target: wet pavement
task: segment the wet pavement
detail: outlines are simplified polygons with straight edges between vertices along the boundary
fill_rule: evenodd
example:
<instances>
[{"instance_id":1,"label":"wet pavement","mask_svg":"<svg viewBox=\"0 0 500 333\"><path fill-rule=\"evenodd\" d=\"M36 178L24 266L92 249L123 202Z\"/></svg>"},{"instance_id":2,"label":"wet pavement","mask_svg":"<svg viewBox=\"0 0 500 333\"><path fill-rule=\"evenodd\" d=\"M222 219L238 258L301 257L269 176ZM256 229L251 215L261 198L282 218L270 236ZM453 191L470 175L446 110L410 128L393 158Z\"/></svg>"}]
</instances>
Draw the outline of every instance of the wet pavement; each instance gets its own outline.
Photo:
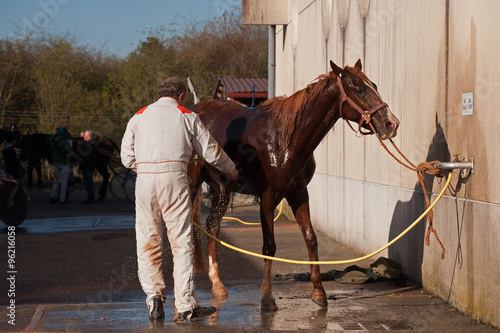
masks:
<instances>
[{"instance_id":1,"label":"wet pavement","mask_svg":"<svg viewBox=\"0 0 500 333\"><path fill-rule=\"evenodd\" d=\"M210 284L205 274L196 277L197 295L201 305L213 305L220 310L212 316L177 325L173 321L174 314L171 272L166 272L167 298L165 305L166 320L159 322L149 322L143 294L136 278L134 221L133 214L108 214L104 208L99 208L99 215L90 215L89 208L74 204L65 215L69 215L76 209L86 209L85 214L75 213L73 217L64 217L65 213L59 212L52 217L46 212L37 218L32 215L19 228L16 240L18 247L18 273L16 283L15 326L9 324L4 309L0 324L0 331L37 332L167 331L182 332L239 332L286 331L327 332L408 331L413 330L425 332L500 332L491 326L478 323L409 281L342 284L332 281L323 281L328 299L328 309L321 309L310 300L311 283L299 281L273 281L273 291L279 310L271 313L260 312L260 284L263 271L263 260L247 256L225 248L219 248L221 275L229 294L228 298L213 298L210 292ZM292 259L307 260L307 252L298 225L281 217L276 224L277 256ZM225 221L220 238L233 245L259 253L262 248L260 227L240 225L232 221ZM318 232L320 260L337 260L358 257L359 253ZM241 205L228 215L235 216L250 222L258 222L258 209L252 205ZM306 273L310 266L275 262L273 266L273 274ZM7 287L2 281L0 303L5 310L9 301L3 296ZM332 269L342 270L347 266L322 266L322 273ZM368 267L374 258L359 262L359 266ZM1 244L5 244L6 229L0 235ZM167 249L165 267L171 265ZM7 262L2 252L1 263ZM111 201L109 205L124 205Z\"/></svg>"},{"instance_id":2,"label":"wet pavement","mask_svg":"<svg viewBox=\"0 0 500 333\"><path fill-rule=\"evenodd\" d=\"M488 332L487 328L463 320L459 314L451 312L447 305L414 288L394 288L371 286L367 288L352 287L339 289L330 283L326 283L327 292L330 296L329 309L319 309L308 298L307 283L278 283L274 286L279 310L274 313L260 313L260 292L254 281L228 283L229 298L222 300L213 300L207 291L199 291L198 296L203 305L211 304L220 309L217 313L207 318L192 321L186 324L176 325L173 321L173 310L171 297L164 303L167 317L164 321L150 322L145 314L144 304L142 300L123 302L68 304L42 304L33 306L34 313L30 323L23 331L34 332L46 331L65 332L72 331L95 332L111 330L130 331L145 331L153 329L173 329L181 331L225 332L230 331L309 331L313 332L392 331L415 329L422 331L441 331L448 332L449 324L453 322L468 326L467 330L453 330L459 332Z\"/></svg>"}]
</instances>

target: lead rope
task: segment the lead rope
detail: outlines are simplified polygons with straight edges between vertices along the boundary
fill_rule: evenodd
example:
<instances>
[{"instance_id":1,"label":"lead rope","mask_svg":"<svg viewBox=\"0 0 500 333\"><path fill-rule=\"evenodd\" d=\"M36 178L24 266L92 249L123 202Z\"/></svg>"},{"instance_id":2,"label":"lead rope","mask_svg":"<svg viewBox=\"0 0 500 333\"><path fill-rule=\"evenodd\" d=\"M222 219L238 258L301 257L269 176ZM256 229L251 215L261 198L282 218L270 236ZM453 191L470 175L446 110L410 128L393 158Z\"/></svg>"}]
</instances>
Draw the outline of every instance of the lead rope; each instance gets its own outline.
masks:
<instances>
[{"instance_id":1,"label":"lead rope","mask_svg":"<svg viewBox=\"0 0 500 333\"><path fill-rule=\"evenodd\" d=\"M372 130L375 134L380 143L389 154L391 156L399 163L409 169L416 172L419 180L421 184L424 194L426 203L428 209L430 205L430 199L427 192L425 181L423 175L424 172L435 176L440 178L444 177L443 171L433 166L441 161L423 162L415 166L398 148L395 144L391 138L390 141L393 146L399 154L408 164L404 163L393 154L387 147L383 142L374 127L370 120L366 122L369 124ZM443 244L439 238L436 231L433 226L433 219L434 215L431 208L428 215L428 220L429 226L426 233L425 240L427 246L431 245L430 244L430 233L433 232L437 240L442 249L441 258L444 259L444 255L446 250Z\"/></svg>"}]
</instances>

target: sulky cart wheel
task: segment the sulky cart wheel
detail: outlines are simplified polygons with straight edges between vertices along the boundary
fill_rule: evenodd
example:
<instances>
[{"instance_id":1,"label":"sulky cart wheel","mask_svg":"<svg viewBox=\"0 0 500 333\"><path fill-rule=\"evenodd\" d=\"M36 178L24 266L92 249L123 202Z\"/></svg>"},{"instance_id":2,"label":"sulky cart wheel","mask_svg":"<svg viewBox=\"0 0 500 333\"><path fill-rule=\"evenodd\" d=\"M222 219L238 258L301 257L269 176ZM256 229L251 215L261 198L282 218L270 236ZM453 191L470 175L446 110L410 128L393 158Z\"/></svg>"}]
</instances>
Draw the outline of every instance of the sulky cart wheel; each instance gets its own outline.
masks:
<instances>
[{"instance_id":1,"label":"sulky cart wheel","mask_svg":"<svg viewBox=\"0 0 500 333\"><path fill-rule=\"evenodd\" d=\"M16 186L16 181L1 179L0 184L0 218L7 226L18 226L24 221L28 213L30 197L28 192L23 183L19 181ZM12 201L9 200L14 190L16 191L12 197Z\"/></svg>"}]
</instances>

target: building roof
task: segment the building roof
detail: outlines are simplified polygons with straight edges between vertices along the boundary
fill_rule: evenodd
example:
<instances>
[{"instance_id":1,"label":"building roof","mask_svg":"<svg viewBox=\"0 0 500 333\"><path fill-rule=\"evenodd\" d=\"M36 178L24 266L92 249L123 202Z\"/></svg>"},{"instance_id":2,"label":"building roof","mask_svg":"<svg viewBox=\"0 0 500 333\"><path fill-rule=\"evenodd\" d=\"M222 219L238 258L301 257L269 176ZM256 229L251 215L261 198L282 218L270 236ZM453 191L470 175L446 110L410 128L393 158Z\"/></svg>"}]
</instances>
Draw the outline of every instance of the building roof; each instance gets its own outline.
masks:
<instances>
[{"instance_id":1,"label":"building roof","mask_svg":"<svg viewBox=\"0 0 500 333\"><path fill-rule=\"evenodd\" d=\"M234 99L243 98L253 98L254 91L255 89L255 97L267 99L268 95L268 82L267 78L236 78L224 77L218 79L217 85L214 94L213 98L220 99L226 99L230 98Z\"/></svg>"}]
</instances>

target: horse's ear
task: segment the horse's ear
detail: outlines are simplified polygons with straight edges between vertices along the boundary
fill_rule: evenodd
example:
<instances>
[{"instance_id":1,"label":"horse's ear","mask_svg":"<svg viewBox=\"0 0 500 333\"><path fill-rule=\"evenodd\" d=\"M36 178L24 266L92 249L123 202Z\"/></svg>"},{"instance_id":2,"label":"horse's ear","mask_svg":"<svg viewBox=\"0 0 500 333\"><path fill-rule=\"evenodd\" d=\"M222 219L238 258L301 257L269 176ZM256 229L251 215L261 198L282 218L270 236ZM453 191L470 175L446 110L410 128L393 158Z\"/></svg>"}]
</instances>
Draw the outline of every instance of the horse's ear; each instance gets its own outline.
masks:
<instances>
[{"instance_id":1,"label":"horse's ear","mask_svg":"<svg viewBox=\"0 0 500 333\"><path fill-rule=\"evenodd\" d=\"M355 65L355 68L359 69L360 71L362 70L362 66L361 59L358 59Z\"/></svg>"},{"instance_id":2,"label":"horse's ear","mask_svg":"<svg viewBox=\"0 0 500 333\"><path fill-rule=\"evenodd\" d=\"M346 72L341 68L337 66L334 62L330 60L330 65L335 75L341 77L346 75Z\"/></svg>"}]
</instances>

